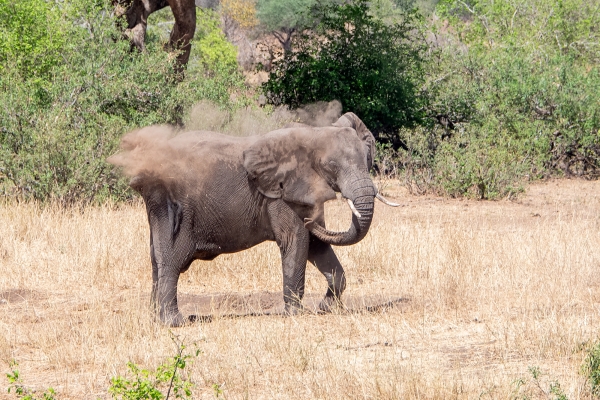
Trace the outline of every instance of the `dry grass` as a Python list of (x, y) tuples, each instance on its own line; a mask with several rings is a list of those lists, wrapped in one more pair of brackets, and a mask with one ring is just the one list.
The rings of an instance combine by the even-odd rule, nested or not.
[[(600, 245), (600, 182), (563, 181), (534, 186), (520, 202), (479, 202), (408, 196), (391, 183), (385, 191), (407, 206), (395, 210), (377, 204), (376, 218), (368, 237), (356, 246), (335, 249), (349, 274), (345, 301), (358, 312), (291, 317), (267, 316), (216, 318), (213, 322), (172, 330), (187, 344), (195, 343), (203, 351), (191, 368), (195, 398), (214, 398), (213, 384), (220, 384), (226, 398), (510, 398), (518, 394), (544, 398), (550, 381), (557, 380), (571, 399), (587, 398), (583, 377), (579, 375), (583, 344), (597, 339), (600, 323)], [(155, 323), (147, 307), (151, 279), (147, 227), (143, 205), (65, 210), (27, 204), (0, 205), (0, 366), (8, 373), (8, 361), (15, 358), (26, 386), (41, 389), (53, 386), (62, 398), (108, 398), (109, 378), (125, 372), (128, 360), (151, 369), (176, 352), (168, 330)], [(279, 308), (281, 277), (278, 249), (271, 242), (237, 254), (221, 256), (212, 262), (196, 262), (180, 280), (184, 314), (211, 304), (226, 313), (228, 307), (237, 313), (258, 307)], [(307, 303), (317, 301), (325, 291), (325, 279), (311, 266), (307, 278)], [(345, 228), (351, 214), (342, 202), (332, 202), (327, 211), (332, 227)], [(528, 367), (537, 366), (542, 370), (541, 390), (530, 380)], [(398, 299), (394, 306), (366, 312), (366, 307)], [(520, 377), (530, 381), (517, 393), (514, 381)]]

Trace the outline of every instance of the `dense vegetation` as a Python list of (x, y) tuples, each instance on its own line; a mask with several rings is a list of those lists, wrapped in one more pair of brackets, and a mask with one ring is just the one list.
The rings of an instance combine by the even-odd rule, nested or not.
[(243, 78), (237, 69), (235, 48), (225, 40), (216, 14), (206, 11), (198, 16), (198, 29), (194, 42), (194, 53), (184, 81), (178, 85), (172, 74), (173, 57), (162, 50), (161, 31), (150, 22), (148, 51), (143, 53), (131, 52), (127, 40), (116, 40), (121, 34), (116, 27), (109, 2), (82, 0), (63, 2), (40, 0), (0, 1), (0, 193), (6, 197), (43, 200), (54, 198), (69, 203), (76, 201), (102, 201), (107, 198), (124, 199), (131, 196), (126, 184), (104, 159), (116, 151), (120, 137), (126, 132), (137, 127), (156, 123), (182, 124), (188, 108), (201, 99), (208, 99), (225, 107), (235, 106), (230, 99), (231, 91), (243, 88)]
[(329, 101), (341, 99), (346, 110), (350, 110), (361, 116), (367, 126), (375, 132), (395, 133), (401, 126), (411, 126), (423, 122), (423, 97), (418, 93), (423, 82), (424, 58), (427, 43), (419, 36), (419, 21), (415, 12), (402, 13), (396, 21), (386, 23), (370, 14), (367, 0), (357, 0), (351, 3), (338, 5), (318, 3), (311, 10), (311, 20), (319, 23), (312, 29), (306, 29), (293, 40), (295, 52), (286, 52), (283, 58), (277, 62), (268, 82), (264, 85), (269, 99), (276, 104), (283, 103), (294, 108), (318, 101)]
[(431, 71), (425, 93), (429, 100), (428, 114), (437, 123), (414, 130), (402, 130), (400, 134), (410, 150), (401, 155), (414, 187), (432, 187), (448, 195), (459, 196), (469, 193), (482, 198), (503, 197), (517, 192), (524, 180), (542, 178), (558, 174), (595, 177), (599, 174), (600, 148), (600, 104), (598, 95), (600, 87), (599, 59), (600, 55), (600, 5), (596, 2), (574, 0), (513, 2), (509, 0), (472, 1), (444, 0), (436, 8), (437, 20), (432, 23), (432, 43), (435, 47), (428, 65)]
[(437, 4), (434, 12), (419, 26), (412, 13), (383, 1), (375, 2), (368, 16), (366, 2), (357, 0), (349, 4), (312, 8), (318, 26), (296, 37), (293, 45), (297, 50), (277, 63), (265, 88), (273, 101), (295, 106), (312, 101), (342, 99), (345, 111), (355, 111), (374, 131), (386, 133), (381, 138), (380, 169), (398, 172), (414, 192), (435, 191), (444, 195), (496, 198), (514, 195), (520, 191), (524, 181), (557, 175), (596, 177), (599, 172), (600, 152), (598, 132), (600, 125), (600, 72), (598, 68), (600, 11), (598, 4), (577, 0), (551, 2), (535, 0), (517, 3), (509, 0), (487, 1), (444, 0)]
[[(285, 56), (275, 63), (264, 92), (271, 101), (295, 107), (318, 100), (341, 99), (345, 111), (355, 111), (380, 137), (379, 171), (397, 173), (414, 192), (433, 191), (444, 195), (500, 198), (517, 194), (525, 181), (558, 175), (596, 177), (600, 167), (599, 39), (600, 13), (598, 3), (579, 0), (542, 1), (470, 0), (417, 1), (413, 0), (289, 1), (299, 10), (287, 19), (277, 17), (277, 1), (227, 0), (225, 9), (240, 25), (264, 34), (275, 32), (289, 46)], [(109, 2), (92, 0), (48, 1), (44, 0), (0, 1), (0, 191), (3, 197), (71, 202), (129, 198), (132, 192), (104, 158), (116, 151), (121, 134), (140, 126), (158, 123), (182, 125), (192, 105), (205, 98), (229, 110), (251, 104), (257, 90), (246, 86), (236, 59), (236, 50), (222, 34), (220, 12), (200, 12), (191, 60), (182, 83), (172, 76), (173, 57), (161, 49), (171, 23), (163, 15), (150, 17), (147, 49), (144, 53), (132, 52), (116, 26)]]

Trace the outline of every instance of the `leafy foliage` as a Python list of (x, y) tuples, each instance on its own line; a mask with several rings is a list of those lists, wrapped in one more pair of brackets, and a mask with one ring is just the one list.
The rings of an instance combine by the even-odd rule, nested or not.
[(513, 382), (514, 387), (514, 391), (511, 397), (513, 399), (520, 399), (524, 400), (534, 398), (545, 398), (551, 400), (568, 400), (568, 398), (560, 384), (557, 380), (551, 381), (544, 375), (539, 367), (535, 366), (531, 366), (527, 369), (532, 378), (519, 378)]
[(413, 12), (405, 13), (402, 19), (391, 24), (387, 24), (371, 15), (367, 0), (356, 0), (345, 4), (317, 4), (312, 11), (313, 20), (320, 21), (316, 29), (304, 32), (294, 39), (295, 52), (285, 54), (284, 58), (276, 62), (268, 82), (263, 86), (268, 98), (274, 104), (285, 104), (295, 108), (304, 104), (320, 101), (342, 100), (344, 111), (353, 111), (375, 132), (393, 133), (402, 126), (412, 126), (423, 119), (422, 108), (423, 103), (418, 95), (423, 75), (423, 60), (426, 47), (419, 35), (417, 14)]
[(175, 398), (191, 399), (191, 387), (194, 385), (189, 380), (180, 378), (182, 377), (176, 374), (178, 369), (183, 370), (186, 366), (186, 358), (189, 356), (178, 356), (173, 359), (169, 360), (157, 367), (156, 371), (151, 371), (146, 369), (142, 369), (132, 362), (127, 363), (131, 378), (119, 376), (111, 379), (111, 384), (109, 391), (115, 399), (128, 400), (162, 400), (167, 396), (162, 392), (172, 388)]
[[(434, 27), (436, 48), (427, 64), (427, 80), (424, 92), (428, 97), (427, 116), (437, 124), (418, 127), (419, 145), (401, 151), (407, 159), (416, 157), (420, 166), (408, 180), (421, 183), (431, 176), (429, 189), (454, 196), (466, 195), (483, 198), (494, 198), (511, 196), (518, 192), (524, 181), (558, 174), (597, 177), (600, 172), (600, 106), (597, 95), (600, 85), (600, 70), (598, 66), (598, 33), (596, 28), (600, 22), (599, 6), (580, 0), (567, 0), (556, 2), (529, 0), (518, 4), (507, 0), (498, 0), (493, 2), (446, 0), (439, 3), (437, 11), (442, 17)], [(404, 142), (414, 140), (415, 133), (404, 131), (399, 135)]]
[(9, 385), (7, 390), (9, 394), (14, 393), (19, 399), (24, 400), (55, 400), (55, 392), (53, 388), (48, 388), (45, 392), (38, 396), (33, 391), (29, 390), (24, 386), (20, 377), (19, 370), (17, 369), (18, 363), (14, 360), (9, 363), (9, 367), (11, 368), (11, 372), (7, 373), (6, 376), (8, 380)]
[(61, 62), (60, 51), (66, 43), (66, 33), (64, 29), (58, 29), (61, 16), (61, 11), (58, 6), (52, 2), (41, 0), (24, 0), (20, 1), (0, 0), (0, 74), (8, 73), (5, 68), (9, 66), (18, 69), (21, 75), (28, 78), (35, 77), (39, 79), (46, 78), (51, 68)]
[[(193, 52), (184, 81), (178, 84), (173, 77), (173, 56), (163, 51), (160, 36), (150, 32), (146, 53), (131, 52), (128, 41), (113, 39), (122, 36), (111, 16), (112, 8), (108, 2), (85, 0), (55, 3), (44, 0), (26, 0), (39, 5), (26, 9), (35, 14), (42, 5), (49, 7), (58, 17), (40, 25), (48, 33), (37, 35), (31, 49), (43, 48), (51, 32), (62, 32), (69, 40), (60, 41), (61, 47), (55, 52), (61, 56), (50, 61), (44, 69), (22, 69), (20, 58), (8, 58), (0, 78), (0, 195), (25, 199), (49, 200), (53, 198), (65, 203), (83, 202), (101, 202), (107, 199), (123, 200), (132, 197), (125, 180), (104, 160), (117, 150), (120, 137), (127, 131), (150, 124), (181, 124), (188, 109), (201, 99), (208, 99), (224, 107), (238, 107), (230, 98), (230, 91), (243, 89), (243, 79), (235, 63), (235, 51), (218, 30), (218, 16), (213, 13), (199, 13), (197, 33), (194, 44), (201, 51)], [(10, 16), (2, 13), (0, 24), (4, 36), (10, 34), (10, 30), (4, 29)]]
[[(218, 71), (221, 73), (230, 73), (235, 76), (238, 68), (237, 61), (237, 51), (234, 45), (227, 41), (223, 32), (220, 27), (220, 23), (218, 15), (213, 10), (198, 10), (199, 20), (204, 21), (198, 28), (196, 33), (197, 37), (194, 45), (197, 53), (196, 59), (200, 61), (206, 71)], [(249, 6), (245, 3), (222, 3), (222, 7), (228, 5), (233, 9), (228, 11), (233, 13), (235, 18), (239, 19), (241, 24), (252, 24), (250, 11), (244, 8)]]
[(127, 365), (130, 372), (131, 378), (119, 376), (111, 379), (111, 385), (108, 390), (115, 399), (126, 400), (157, 400), (168, 399), (172, 391), (176, 399), (191, 399), (193, 384), (188, 376), (183, 375), (190, 362), (197, 358), (201, 351), (197, 348), (194, 354), (185, 354), (186, 347), (183, 343), (179, 343), (172, 337), (173, 341), (177, 344), (177, 354), (172, 358), (159, 365), (155, 371), (148, 370), (139, 368), (136, 364), (129, 362)]
[[(177, 346), (177, 352), (175, 356), (166, 360), (153, 371), (141, 368), (132, 362), (128, 363), (129, 376), (119, 376), (111, 378), (111, 384), (108, 391), (114, 399), (125, 400), (158, 400), (169, 399), (171, 394), (177, 399), (191, 399), (193, 383), (187, 373), (186, 368), (202, 353), (198, 348), (192, 353), (186, 353), (187, 346), (172, 337)], [(8, 394), (14, 393), (20, 400), (55, 400), (55, 392), (51, 387), (39, 396), (33, 391), (26, 388), (23, 384), (15, 360), (10, 363), (11, 372), (6, 374), (9, 383)], [(218, 394), (223, 393), (219, 390)]]
[(256, 8), (255, 1), (251, 0), (221, 0), (220, 5), (222, 14), (232, 19), (241, 27), (246, 29), (255, 27), (258, 23), (256, 13)]
[(281, 44), (285, 52), (291, 52), (294, 34), (304, 29), (312, 24), (312, 20), (309, 11), (316, 4), (316, 0), (258, 0), (256, 6), (258, 19), (260, 23), (260, 27), (263, 31), (270, 32), (274, 35)]
[(307, 25), (309, 16), (308, 12), (316, 4), (316, 0), (286, 0), (282, 1), (270, 0), (258, 0), (257, 5), (257, 15), (266, 30), (284, 30), (286, 29), (301, 28)]
[(581, 372), (586, 378), (590, 388), (591, 394), (596, 398), (600, 397), (600, 341), (590, 346), (588, 353), (581, 367)]

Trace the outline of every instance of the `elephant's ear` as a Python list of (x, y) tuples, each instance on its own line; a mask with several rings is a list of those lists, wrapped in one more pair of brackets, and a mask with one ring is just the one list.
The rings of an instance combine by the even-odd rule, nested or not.
[(373, 161), (375, 157), (376, 145), (375, 139), (373, 135), (360, 118), (350, 111), (342, 116), (334, 123), (331, 125), (338, 127), (350, 127), (354, 129), (359, 137), (367, 147), (367, 163), (369, 170), (372, 168)]
[(312, 152), (310, 146), (310, 133), (300, 133), (295, 129), (284, 129), (267, 134), (256, 141), (243, 152), (243, 164), (251, 180), (253, 180), (262, 194), (270, 198), (280, 198), (289, 202), (313, 206), (335, 198), (335, 192), (327, 183), (312, 167)]

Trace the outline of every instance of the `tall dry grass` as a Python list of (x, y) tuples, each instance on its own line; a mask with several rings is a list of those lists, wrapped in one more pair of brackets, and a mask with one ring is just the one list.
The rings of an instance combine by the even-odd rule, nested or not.
[[(523, 394), (546, 399), (549, 382), (557, 380), (571, 399), (588, 398), (584, 379), (579, 373), (586, 343), (597, 339), (600, 326), (600, 286), (599, 183), (574, 181), (536, 186), (519, 202), (478, 202), (395, 196), (406, 206), (395, 210), (377, 203), (374, 223), (368, 236), (358, 245), (335, 249), (348, 273), (348, 287), (343, 300), (356, 312), (288, 317), (273, 315), (215, 319), (209, 323), (171, 330), (158, 325), (147, 308), (151, 281), (147, 222), (142, 204), (64, 210), (32, 204), (0, 205), (0, 364), (7, 372), (9, 360), (17, 360), (25, 386), (41, 389), (51, 386), (64, 398), (108, 398), (109, 377), (125, 373), (128, 360), (150, 369), (176, 353), (170, 332), (203, 351), (189, 370), (196, 385), (193, 398), (215, 398), (213, 384), (219, 384), (226, 398), (509, 398)], [(187, 313), (219, 293), (241, 301), (244, 295), (281, 296), (280, 254), (274, 243), (266, 243), (244, 252), (222, 256), (211, 262), (196, 262), (180, 279), (179, 294), (190, 300), (181, 307)], [(343, 229), (349, 223), (350, 213), (344, 203), (336, 200), (327, 206), (327, 219), (332, 228)], [(316, 302), (326, 291), (325, 279), (310, 265), (307, 276), (307, 303)], [(536, 365), (543, 373), (538, 387), (527, 370)], [(370, 308), (389, 301), (396, 301), (392, 307)], [(519, 388), (513, 383), (520, 378), (529, 383)]]

